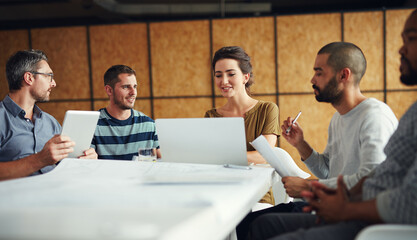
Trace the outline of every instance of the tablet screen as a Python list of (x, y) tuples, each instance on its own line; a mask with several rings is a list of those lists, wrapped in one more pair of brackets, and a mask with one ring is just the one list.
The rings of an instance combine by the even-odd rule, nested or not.
[(95, 131), (100, 113), (97, 111), (84, 111), (68, 110), (65, 115), (61, 135), (65, 135), (70, 137), (73, 142), (75, 142), (74, 151), (67, 156), (70, 158), (74, 158), (78, 157), (82, 155), (84, 151), (90, 148), (92, 139)]

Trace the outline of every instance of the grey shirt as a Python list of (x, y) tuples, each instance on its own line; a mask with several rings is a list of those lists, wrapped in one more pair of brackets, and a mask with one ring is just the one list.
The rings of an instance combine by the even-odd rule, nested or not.
[[(61, 127), (57, 120), (50, 115), (44, 112), (38, 107), (35, 104), (33, 111), (33, 122), (25, 117), (26, 112), (7, 95), (0, 103), (0, 162), (5, 162), (20, 159), (36, 153), (42, 150), (46, 142), (50, 140), (55, 134), (60, 134), (61, 130)], [(47, 166), (31, 175), (35, 175), (48, 172), (53, 169), (55, 165)]]
[(304, 162), (308, 167), (320, 180), (324, 184), (332, 188), (336, 188), (338, 175), (344, 175), (344, 181), (348, 188), (352, 187), (363, 177), (367, 175), (386, 158), (383, 150), (386, 144), (398, 125), (398, 121), (389, 106), (384, 103), (373, 98), (368, 98), (344, 115), (340, 115), (337, 111), (333, 116), (328, 130), (329, 134), (327, 145), (323, 154), (319, 154), (315, 150)]
[(364, 183), (362, 191), (364, 200), (376, 199), (377, 209), (380, 216), (386, 223), (396, 223), (417, 224), (417, 101), (410, 108), (403, 116), (400, 121), (398, 128), (388, 142), (384, 150), (387, 157), (383, 163), (375, 169), (372, 176), (368, 177)]

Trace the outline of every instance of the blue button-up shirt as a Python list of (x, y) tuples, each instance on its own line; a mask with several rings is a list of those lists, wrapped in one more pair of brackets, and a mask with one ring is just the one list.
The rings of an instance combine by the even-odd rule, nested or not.
[[(33, 111), (33, 121), (25, 117), (26, 112), (7, 95), (0, 103), (0, 162), (5, 162), (20, 159), (36, 153), (42, 150), (46, 142), (52, 138), (56, 134), (61, 134), (61, 127), (55, 118), (43, 111), (35, 105)], [(48, 172), (53, 169), (55, 165), (47, 166), (31, 175), (35, 175)]]

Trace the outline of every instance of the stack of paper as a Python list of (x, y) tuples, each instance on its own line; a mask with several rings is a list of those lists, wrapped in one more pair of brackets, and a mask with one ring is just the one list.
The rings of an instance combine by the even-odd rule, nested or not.
[(274, 148), (271, 147), (264, 136), (260, 134), (260, 136), (250, 143), (263, 157), (277, 172), (281, 177), (290, 176), (297, 176), (305, 179), (306, 178), (310, 177), (310, 174), (305, 172), (298, 167), (290, 155), (284, 149), (276, 147)]

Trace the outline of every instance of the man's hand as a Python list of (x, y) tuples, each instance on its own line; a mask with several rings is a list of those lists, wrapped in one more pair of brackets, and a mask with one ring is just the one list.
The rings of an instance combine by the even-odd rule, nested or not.
[(323, 219), (327, 222), (334, 222), (341, 221), (345, 220), (345, 213), (346, 207), (349, 202), (347, 193), (348, 191), (346, 186), (343, 181), (343, 176), (338, 176), (338, 186), (336, 190), (330, 189), (318, 182), (312, 182), (312, 192), (302, 192), (301, 196), (302, 196), (306, 199), (310, 206), (306, 207), (302, 210), (306, 212), (314, 210), (319, 217)]
[(78, 157), (78, 158), (83, 159), (97, 159), (98, 157), (97, 153), (96, 153), (94, 148), (91, 148), (89, 149), (85, 151), (84, 150), (84, 155)]
[(68, 156), (69, 153), (73, 152), (73, 147), (75, 143), (71, 141), (69, 137), (61, 135), (56, 135), (53, 137), (45, 144), (43, 149), (38, 153), (39, 155), (39, 160), (43, 162), (45, 166), (54, 164), (58, 162), (64, 158)]
[(364, 182), (367, 178), (367, 176), (366, 176), (361, 179), (360, 179), (358, 183), (353, 186), (349, 191), (349, 197), (350, 201), (355, 202), (353, 201), (358, 201), (362, 200), (362, 187)]
[[(293, 118), (289, 117), (284, 121), (282, 127), (281, 125), (282, 132), (281, 136), (282, 136), (293, 146), (297, 148), (297, 145), (304, 141), (303, 131), (301, 127), (299, 126), (297, 122), (293, 124), (293, 122), (292, 124)], [(287, 135), (286, 130), (289, 126), (293, 126), (291, 128), (291, 130)]]
[[(309, 145), (304, 139), (303, 131), (301, 127), (296, 123), (292, 123), (293, 119), (289, 117), (284, 121), (282, 127), (281, 125), (282, 132), (281, 136), (285, 138), (288, 142), (289, 143), (297, 149), (303, 161), (309, 157), (313, 151), (313, 149)], [(288, 134), (287, 135), (286, 130), (289, 126), (293, 126)]]
[(301, 178), (299, 177), (295, 177), (287, 176), (289, 177), (284, 177), (282, 178), (282, 182), (286, 191), (287, 194), (291, 197), (297, 198), (301, 197), (301, 194), (299, 194), (303, 191), (309, 190), (310, 188), (309, 181)]

